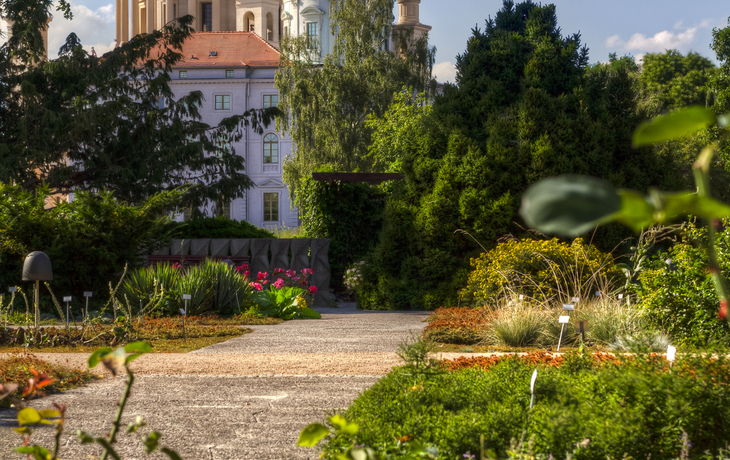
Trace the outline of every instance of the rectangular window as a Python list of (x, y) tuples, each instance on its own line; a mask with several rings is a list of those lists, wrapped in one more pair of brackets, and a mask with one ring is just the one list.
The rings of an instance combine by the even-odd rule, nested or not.
[(179, 72), (179, 78), (182, 79), (187, 79), (187, 72), (186, 70), (182, 70), (180, 71)]
[(318, 49), (318, 23), (315, 22), (306, 24), (307, 34), (307, 48), (311, 50), (312, 49)]
[(201, 22), (203, 31), (212, 31), (212, 14), (213, 16), (212, 7), (212, 3), (202, 3), (202, 20)]
[(278, 95), (264, 95), (264, 108), (278, 107)]
[(278, 222), (279, 218), (278, 213), (278, 193), (264, 193), (264, 221), (274, 221)]
[(226, 78), (233, 78), (234, 76), (234, 71), (232, 70), (226, 70)]
[(216, 95), (215, 98), (215, 110), (230, 110), (230, 95)]

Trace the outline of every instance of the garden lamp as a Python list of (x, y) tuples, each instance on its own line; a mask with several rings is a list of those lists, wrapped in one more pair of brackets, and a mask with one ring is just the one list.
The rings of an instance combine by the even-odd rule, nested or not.
[(52, 266), (49, 258), (45, 253), (38, 251), (33, 251), (25, 259), (23, 266), (22, 277), (22, 281), (35, 281), (34, 303), (35, 305), (35, 327), (37, 330), (39, 323), (39, 285), (40, 281), (52, 281)]

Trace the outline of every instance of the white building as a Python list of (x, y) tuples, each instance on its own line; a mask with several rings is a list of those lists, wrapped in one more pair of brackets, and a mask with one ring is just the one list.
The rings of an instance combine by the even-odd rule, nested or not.
[[(130, 36), (160, 28), (177, 17), (189, 14), (195, 16), (193, 27), (197, 31), (183, 46), (183, 59), (173, 69), (171, 88), (178, 98), (194, 90), (202, 91), (204, 100), (200, 110), (202, 121), (212, 126), (216, 125), (224, 118), (254, 108), (263, 108), (278, 105), (278, 93), (274, 87), (274, 77), (278, 65), (280, 40), (287, 35), (311, 37), (316, 47), (312, 55), (322, 57), (333, 50), (333, 41), (330, 33), (329, 0), (116, 0), (116, 39), (121, 43), (128, 41)], [(241, 199), (235, 199), (225, 211), (232, 219), (248, 221), (256, 226), (269, 228), (283, 224), (290, 228), (299, 226), (298, 211), (291, 206), (288, 191), (281, 178), (283, 160), (292, 152), (291, 140), (274, 131), (273, 123), (260, 135), (247, 128), (241, 140), (233, 145), (236, 153), (244, 157), (246, 173), (256, 185)], [(399, 20), (395, 27), (413, 27), (417, 37), (432, 28), (419, 23), (419, 0), (397, 0), (399, 5)]]

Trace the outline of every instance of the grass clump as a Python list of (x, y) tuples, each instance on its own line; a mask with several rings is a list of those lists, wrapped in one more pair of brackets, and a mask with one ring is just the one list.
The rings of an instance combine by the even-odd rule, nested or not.
[[(323, 458), (334, 458), (347, 446), (363, 444), (376, 450), (384, 456), (402, 447), (403, 441), (435, 446), (439, 459), (463, 458), (467, 452), (480, 453), (482, 436), (485, 449), (493, 450), (497, 458), (508, 458), (513, 439), (533, 439), (532, 448), (535, 454), (560, 458), (586, 439), (592, 440), (575, 457), (586, 460), (602, 460), (627, 456), (632, 458), (673, 459), (681, 455), (683, 432), (692, 446), (687, 455), (691, 458), (717, 454), (730, 436), (730, 394), (727, 390), (730, 381), (729, 362), (723, 357), (680, 356), (671, 371), (665, 357), (648, 355), (620, 358), (574, 354), (558, 357), (543, 353), (525, 357), (491, 358), (492, 362), (482, 367), (461, 366), (450, 372), (446, 364), (439, 372), (415, 373), (408, 368), (396, 369), (362, 394), (342, 415), (348, 422), (360, 425), (360, 431), (354, 436), (342, 434), (335, 437), (325, 446)], [(530, 411), (530, 378), (537, 367), (538, 373), (535, 389), (535, 407)]]
[[(0, 384), (17, 384), (19, 389), (13, 396), (17, 398), (28, 383), (28, 379), (33, 378), (32, 369), (53, 379), (53, 383), (43, 388), (43, 392), (49, 394), (60, 393), (87, 383), (98, 378), (87, 370), (81, 371), (67, 368), (46, 362), (30, 354), (22, 354), (0, 359)], [(0, 399), (0, 408), (9, 406), (9, 399)]]

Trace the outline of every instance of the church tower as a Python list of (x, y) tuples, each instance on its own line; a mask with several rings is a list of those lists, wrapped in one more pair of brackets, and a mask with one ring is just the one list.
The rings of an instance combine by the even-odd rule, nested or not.
[(419, 10), (421, 0), (397, 0), (399, 8), (398, 21), (395, 27), (400, 28), (413, 28), (414, 32), (413, 39), (418, 39), (430, 31), (433, 27), (420, 23)]

